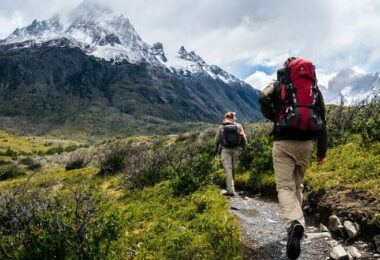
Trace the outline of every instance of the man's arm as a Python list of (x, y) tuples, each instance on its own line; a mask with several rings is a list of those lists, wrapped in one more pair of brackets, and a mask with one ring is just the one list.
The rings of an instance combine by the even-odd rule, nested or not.
[(215, 154), (218, 154), (219, 152), (219, 147), (221, 142), (222, 130), (222, 126), (219, 126), (216, 134), (214, 140), (214, 148)]
[(276, 118), (276, 116), (274, 112), (274, 98), (276, 86), (277, 82), (273, 82), (270, 84), (265, 88), (264, 89), (260, 95), (259, 100), (261, 107), (262, 114), (268, 119), (274, 122)]
[(323, 127), (319, 134), (317, 138), (317, 163), (322, 163), (326, 155), (328, 145), (328, 141), (326, 125), (326, 111), (323, 97), (320, 91), (318, 90), (319, 91), (320, 101), (321, 117), (323, 121), (324, 122)]

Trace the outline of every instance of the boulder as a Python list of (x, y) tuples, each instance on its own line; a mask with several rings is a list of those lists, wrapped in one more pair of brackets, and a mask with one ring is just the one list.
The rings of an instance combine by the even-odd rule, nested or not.
[(346, 248), (346, 249), (351, 256), (355, 259), (359, 259), (362, 258), (362, 254), (360, 252), (357, 248), (353, 246), (350, 246)]
[(354, 238), (358, 235), (358, 231), (354, 223), (350, 221), (344, 221), (344, 228), (346, 232), (349, 237), (350, 238)]
[(340, 245), (333, 247), (330, 253), (330, 255), (331, 259), (336, 260), (349, 260), (349, 256), (345, 250), (341, 245)]
[(374, 235), (373, 239), (375, 243), (377, 249), (376, 249), (379, 254), (380, 252), (380, 234), (375, 236)]
[(325, 225), (321, 224), (320, 223), (319, 230), (321, 232), (329, 232), (329, 230)]
[(225, 195), (229, 192), (227, 190), (223, 189), (220, 191), (221, 196), (222, 195)]
[(321, 232), (317, 233), (306, 233), (307, 238), (310, 239), (325, 238), (331, 238), (331, 236), (330, 232)]
[(328, 227), (331, 231), (336, 232), (343, 228), (344, 228), (342, 224), (341, 223), (340, 219), (335, 215), (333, 215), (329, 217), (328, 226)]

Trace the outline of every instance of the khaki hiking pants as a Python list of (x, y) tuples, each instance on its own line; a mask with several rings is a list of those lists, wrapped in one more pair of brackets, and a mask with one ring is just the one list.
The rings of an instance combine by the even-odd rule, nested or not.
[(305, 227), (305, 222), (302, 209), (304, 173), (309, 163), (313, 147), (313, 141), (311, 140), (304, 141), (294, 140), (283, 140), (274, 142), (272, 151), (274, 168), (276, 180), (276, 185), (280, 209), (285, 219), (285, 224), (286, 228), (290, 227), (292, 221), (297, 220)]
[(241, 152), (241, 148), (222, 148), (221, 155), (222, 164), (225, 170), (226, 174), (226, 180), (227, 192), (229, 193), (233, 193), (235, 192), (234, 183), (234, 178), (237, 167), (238, 158)]

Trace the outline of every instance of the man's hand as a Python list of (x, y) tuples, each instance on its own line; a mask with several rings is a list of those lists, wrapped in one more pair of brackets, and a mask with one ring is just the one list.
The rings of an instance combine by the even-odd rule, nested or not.
[(323, 163), (325, 158), (324, 156), (317, 156), (316, 160), (316, 164), (319, 165)]

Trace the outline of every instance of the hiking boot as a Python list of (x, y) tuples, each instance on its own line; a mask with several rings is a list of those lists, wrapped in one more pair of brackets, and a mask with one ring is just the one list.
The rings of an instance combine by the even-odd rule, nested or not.
[(293, 221), (289, 229), (288, 230), (288, 239), (286, 249), (287, 255), (289, 259), (297, 259), (299, 256), (301, 251), (300, 244), (304, 232), (304, 228), (301, 223), (296, 220), (294, 221)]
[(237, 194), (234, 192), (228, 192), (224, 194), (225, 196), (230, 197), (235, 197)]

